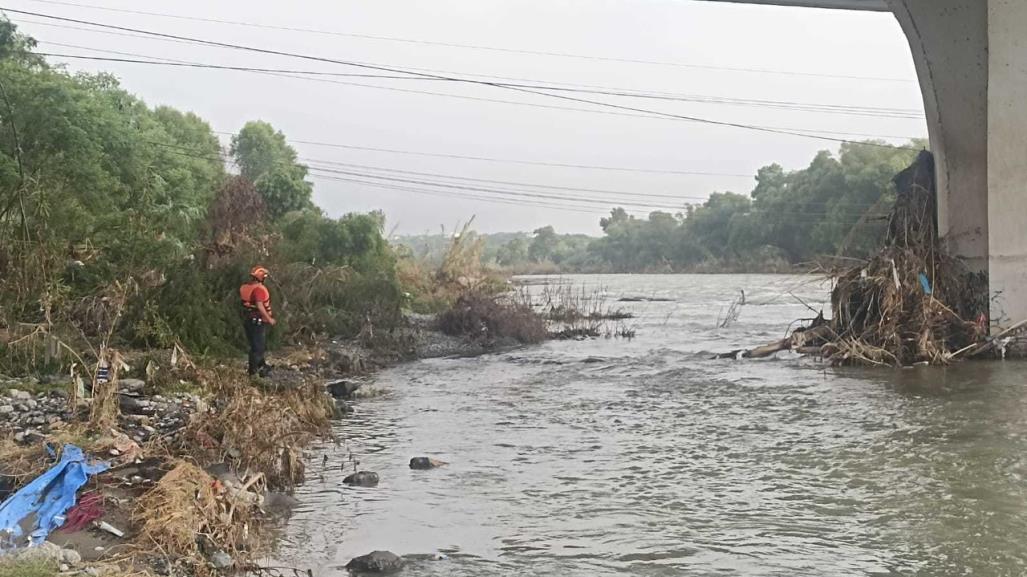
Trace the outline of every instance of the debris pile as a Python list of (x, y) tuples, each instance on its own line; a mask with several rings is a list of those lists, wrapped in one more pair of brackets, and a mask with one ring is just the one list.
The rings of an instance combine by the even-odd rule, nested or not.
[[(202, 379), (202, 397), (189, 393), (155, 393), (152, 380), (113, 379), (110, 426), (95, 425), (88, 396), (72, 404), (66, 391), (57, 389), (34, 393), (12, 388), (0, 397), (0, 514), (10, 509), (19, 515), (0, 515), (0, 526), (21, 515), (19, 496), (39, 485), (57, 486), (47, 480), (59, 456), (79, 467), (79, 453), (104, 460), (104, 467), (96, 469), (88, 484), (80, 483), (61, 493), (61, 508), (39, 517), (47, 532), (37, 531), (59, 550), (77, 552), (90, 570), (103, 565), (117, 565), (135, 575), (150, 569), (173, 576), (205, 577), (245, 566), (265, 549), (267, 532), (262, 530), (286, 491), (303, 478), (302, 447), (327, 432), (334, 406), (322, 383), (314, 380), (295, 384), (253, 383), (237, 370), (222, 367), (189, 376)], [(8, 555), (0, 542), (0, 566), (9, 567), (21, 558), (13, 555), (29, 544), (13, 532)], [(67, 445), (58, 456), (54, 448)], [(40, 413), (44, 422), (36, 425)]]
[(798, 329), (784, 340), (747, 351), (737, 351), (724, 356), (760, 357), (782, 350), (818, 355), (834, 364), (907, 366), (917, 364), (946, 364), (958, 358), (972, 355), (985, 346), (988, 328), (986, 291), (987, 279), (982, 273), (973, 273), (959, 260), (945, 253), (939, 242), (936, 219), (936, 194), (933, 156), (924, 150), (914, 163), (895, 177), (896, 201), (889, 218), (885, 246), (866, 263), (830, 274), (835, 282), (831, 297), (832, 319), (826, 320), (820, 315), (809, 326)]
[(967, 352), (987, 334), (986, 305), (978, 296), (979, 277), (970, 273), (962, 262), (944, 252), (938, 243), (933, 156), (924, 150), (912, 165), (894, 178), (898, 195), (890, 218), (885, 247), (865, 265), (852, 268), (839, 276), (832, 294), (833, 329), (835, 333), (822, 348), (823, 355), (838, 364), (873, 364), (908, 365), (917, 363), (944, 364)]

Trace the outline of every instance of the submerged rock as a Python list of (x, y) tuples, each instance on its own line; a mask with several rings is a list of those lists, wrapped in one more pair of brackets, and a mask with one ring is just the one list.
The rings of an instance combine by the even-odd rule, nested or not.
[(409, 468), (417, 470), (427, 470), (447, 465), (448, 463), (429, 457), (415, 457), (410, 459)]
[(379, 475), (376, 473), (368, 471), (359, 471), (348, 476), (343, 479), (343, 483), (354, 486), (369, 487), (377, 486), (379, 482)]
[(341, 399), (335, 399), (334, 404), (334, 418), (339, 419), (344, 417), (354, 412), (353, 407), (345, 401)]
[(397, 571), (403, 567), (404, 561), (401, 557), (393, 553), (386, 551), (375, 551), (369, 554), (354, 558), (346, 566), (347, 569), (354, 572), (387, 573)]
[(266, 512), (273, 515), (282, 516), (287, 516), (291, 514), (293, 508), (299, 504), (299, 500), (292, 496), (285, 493), (275, 492), (271, 492), (265, 496), (262, 509)]

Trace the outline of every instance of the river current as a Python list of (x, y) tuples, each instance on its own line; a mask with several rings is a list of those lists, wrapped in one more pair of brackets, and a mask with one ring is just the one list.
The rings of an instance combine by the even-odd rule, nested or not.
[[(282, 564), (311, 569), (319, 577), (340, 577), (349, 558), (379, 549), (408, 556), (406, 576), (595, 576), (618, 575), (831, 576), (835, 575), (1016, 576), (1027, 574), (1027, 363), (974, 362), (943, 369), (835, 369), (787, 354), (765, 360), (712, 360), (711, 353), (762, 344), (782, 337), (791, 322), (826, 304), (828, 288), (808, 277), (761, 275), (619, 275), (551, 277), (548, 281), (604, 288), (611, 305), (633, 312), (636, 338), (554, 342), (480, 357), (424, 360), (383, 371), (369, 386), (379, 394), (354, 402), (355, 414), (334, 424), (339, 442), (313, 447), (307, 482), (296, 491), (300, 503), (287, 525), (277, 557)], [(382, 477), (378, 488), (348, 488), (340, 480), (352, 470), (348, 456)], [(450, 463), (431, 472), (409, 470), (409, 458), (424, 455)], [(737, 319), (723, 329), (716, 326), (741, 289), (747, 296)], [(623, 296), (668, 299), (656, 302), (614, 302)]]

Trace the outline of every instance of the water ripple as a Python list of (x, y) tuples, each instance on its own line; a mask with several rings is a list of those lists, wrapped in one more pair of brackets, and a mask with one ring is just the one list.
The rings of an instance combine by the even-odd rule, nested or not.
[[(341, 445), (326, 444), (310, 450), (309, 481), (296, 492), (300, 500), (277, 557), (326, 577), (345, 574), (339, 568), (353, 556), (381, 548), (412, 556), (406, 576), (560, 575), (564, 576), (641, 575), (820, 576), (824, 575), (1011, 576), (1027, 574), (1027, 485), (1027, 404), (1020, 363), (986, 363), (909, 371), (835, 370), (792, 358), (762, 362), (711, 361), (709, 353), (777, 338), (787, 323), (808, 311), (774, 295), (803, 279), (753, 276), (628, 276), (601, 278), (613, 295), (655, 294), (675, 302), (617, 303), (638, 312), (638, 339), (551, 343), (506, 354), (419, 362), (382, 372), (373, 384), (388, 394), (355, 402), (355, 414), (335, 425)], [(724, 330), (715, 329), (717, 310), (729, 303), (738, 287), (764, 306), (743, 307), (740, 321)], [(382, 475), (379, 488), (344, 488), (340, 479), (353, 469), (348, 455)], [(410, 471), (407, 460), (418, 455), (432, 455), (452, 464), (433, 471)], [(826, 295), (807, 284), (804, 301), (822, 302)]]

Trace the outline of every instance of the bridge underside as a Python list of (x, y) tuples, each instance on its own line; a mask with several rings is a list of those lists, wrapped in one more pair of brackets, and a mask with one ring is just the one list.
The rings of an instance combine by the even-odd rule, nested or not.
[(973, 271), (986, 272), (990, 286), (988, 295), (993, 329), (1027, 319), (1027, 33), (1027, 0), (710, 0), (794, 6), (892, 11), (907, 37), (919, 78), (937, 170), (939, 231), (950, 253), (962, 258)]
[(708, 0), (713, 1), (755, 4), (763, 4), (785, 6), (839, 9), (856, 10), (887, 11), (891, 10), (885, 0)]

